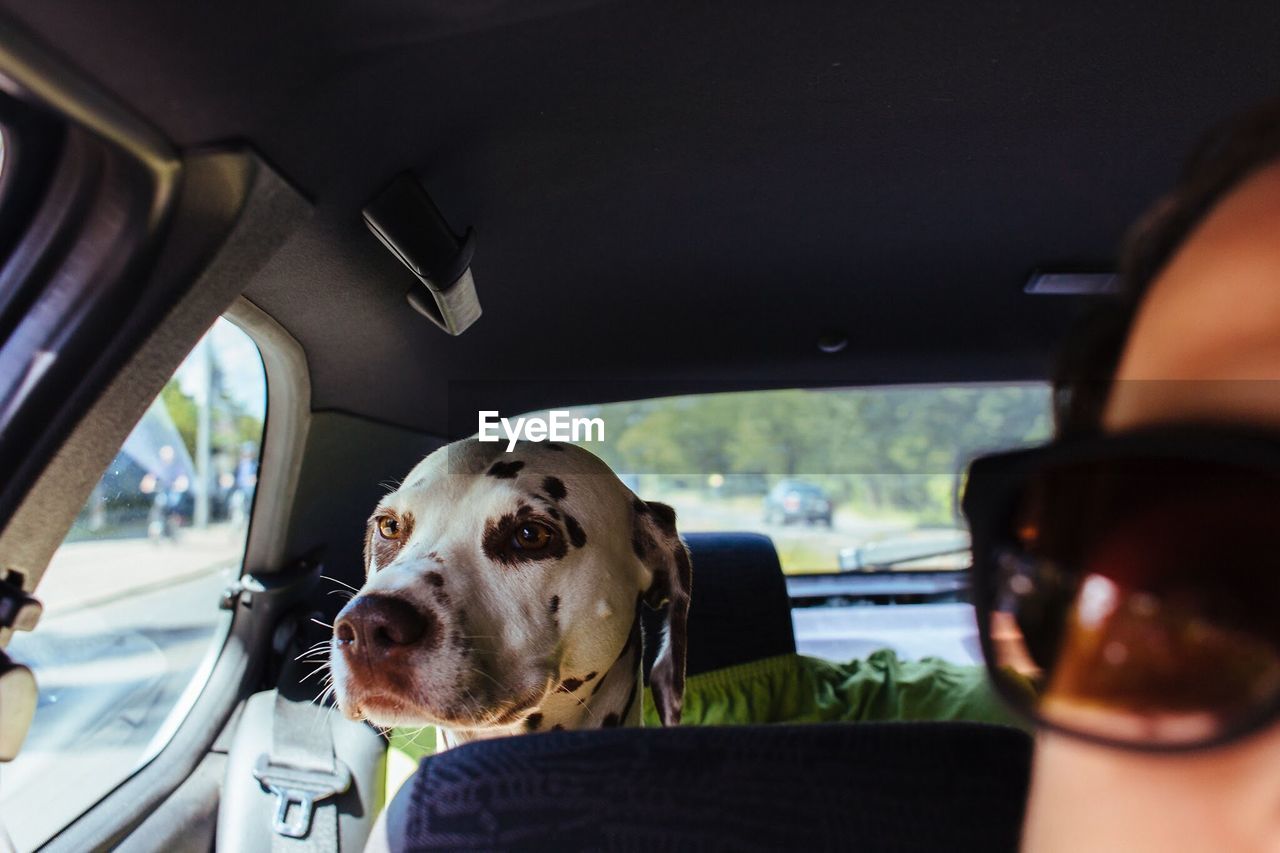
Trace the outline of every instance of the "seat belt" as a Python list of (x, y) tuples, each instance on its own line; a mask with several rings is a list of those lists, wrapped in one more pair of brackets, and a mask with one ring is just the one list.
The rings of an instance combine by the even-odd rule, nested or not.
[(253, 772), (256, 779), (276, 797), (276, 808), (272, 822), (272, 853), (340, 853), (337, 803), (333, 798), (351, 787), (350, 769), (335, 756), (330, 720), (331, 709), (316, 705), (306, 694), (289, 696), (290, 688), (282, 685), (275, 693), (271, 752), (258, 756)]
[(336, 797), (349, 789), (352, 777), (350, 770), (335, 754), (331, 716), (337, 711), (312, 701), (316, 686), (302, 684), (302, 668), (290, 652), (281, 672), (274, 698), (270, 752), (260, 754), (254, 764), (253, 775), (265, 789), (276, 797), (276, 807), (271, 824), (273, 853), (340, 853), (339, 815)]

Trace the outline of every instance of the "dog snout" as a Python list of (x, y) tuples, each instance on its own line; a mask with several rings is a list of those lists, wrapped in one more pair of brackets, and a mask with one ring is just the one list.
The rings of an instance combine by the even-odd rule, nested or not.
[(339, 613), (334, 625), (334, 636), (345, 654), (367, 656), (383, 656), (413, 647), (432, 647), (439, 635), (439, 622), (430, 612), (418, 608), (403, 599), (385, 595), (362, 595), (353, 600)]

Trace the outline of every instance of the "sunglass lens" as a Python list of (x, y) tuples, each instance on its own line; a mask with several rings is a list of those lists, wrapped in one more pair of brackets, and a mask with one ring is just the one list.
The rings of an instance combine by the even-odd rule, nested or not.
[(1062, 466), (1043, 471), (1024, 488), (1004, 542), (990, 556), (997, 581), (987, 628), (998, 665), (1018, 672), (1036, 687), (1025, 696), (1034, 715), (1062, 727), (1118, 741), (1174, 746), (1210, 741), (1226, 733), (1280, 697), (1280, 620), (1274, 614), (1280, 591), (1280, 480), (1218, 465), (1149, 461)]

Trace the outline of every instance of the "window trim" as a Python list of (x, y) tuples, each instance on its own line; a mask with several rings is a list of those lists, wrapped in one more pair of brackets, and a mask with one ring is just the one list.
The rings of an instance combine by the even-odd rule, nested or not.
[(310, 426), (311, 402), (310, 376), (304, 350), (298, 341), (267, 313), (242, 295), (222, 315), (247, 334), (257, 347), (263, 361), (267, 392), (267, 414), (260, 453), (259, 486), (255, 493), (244, 562), (244, 573), (263, 574), (280, 570), (286, 558), (285, 550), (291, 511), (301, 471), (306, 441)]

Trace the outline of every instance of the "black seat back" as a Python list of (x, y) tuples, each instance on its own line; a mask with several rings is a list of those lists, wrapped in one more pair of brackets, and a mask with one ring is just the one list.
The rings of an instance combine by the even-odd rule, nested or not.
[(1032, 754), (1030, 737), (1018, 729), (967, 723), (860, 723), (830, 725), (607, 730), (543, 734), (470, 744), (427, 759), (389, 808), (388, 829), (392, 850), (788, 850), (931, 851), (947, 850), (1016, 851)]
[[(785, 581), (774, 545), (766, 535), (740, 532), (722, 533), (688, 533), (684, 538), (689, 548), (693, 567), (693, 588), (688, 623), (687, 673), (691, 675), (795, 651), (794, 631)], [(661, 622), (660, 613), (645, 611), (646, 636), (655, 637)], [(647, 659), (656, 653), (656, 642), (646, 645)]]

